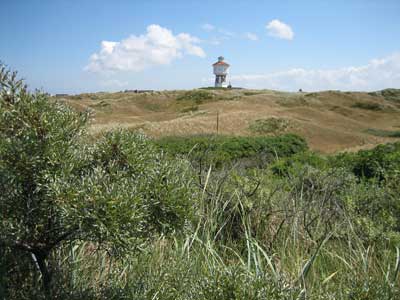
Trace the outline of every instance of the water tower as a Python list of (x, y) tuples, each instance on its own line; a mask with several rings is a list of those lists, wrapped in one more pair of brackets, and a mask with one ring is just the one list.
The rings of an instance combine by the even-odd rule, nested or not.
[(218, 62), (214, 63), (213, 66), (213, 72), (216, 76), (215, 81), (215, 87), (227, 87), (226, 79), (228, 72), (229, 67), (230, 65), (225, 62), (224, 61), (224, 57), (220, 56), (219, 58), (218, 56)]

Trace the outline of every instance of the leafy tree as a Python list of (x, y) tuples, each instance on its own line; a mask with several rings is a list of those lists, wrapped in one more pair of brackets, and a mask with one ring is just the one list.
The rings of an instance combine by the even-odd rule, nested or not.
[(88, 113), (79, 113), (39, 92), (29, 93), (21, 81), (16, 79), (16, 75), (1, 67), (0, 72), (0, 199), (0, 246), (9, 254), (15, 252), (26, 253), (25, 258), (30, 256), (32, 265), (40, 271), (43, 291), (47, 299), (55, 296), (54, 279), (55, 269), (51, 264), (56, 250), (68, 241), (91, 241), (95, 247), (106, 247), (111, 255), (122, 254), (128, 250), (140, 247), (156, 233), (167, 233), (183, 226), (191, 207), (191, 184), (186, 175), (186, 164), (167, 160), (142, 136), (123, 131), (107, 134), (92, 146), (87, 142), (89, 138), (85, 130), (88, 119)]

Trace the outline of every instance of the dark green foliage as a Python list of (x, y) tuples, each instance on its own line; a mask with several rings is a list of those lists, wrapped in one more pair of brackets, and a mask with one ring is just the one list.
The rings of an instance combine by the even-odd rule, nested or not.
[(213, 164), (217, 166), (221, 166), (227, 164), (231, 164), (239, 162), (248, 166), (261, 166), (271, 162), (278, 158), (285, 157), (289, 157), (297, 153), (307, 150), (307, 145), (304, 139), (298, 136), (292, 134), (282, 135), (283, 136), (271, 137), (266, 136), (248, 137), (218, 136), (205, 135), (182, 137), (165, 137), (155, 141), (158, 146), (172, 156), (182, 155), (186, 155), (193, 161), (199, 164)]
[[(0, 191), (0, 214), (2, 218), (0, 225), (0, 246), (10, 250), (17, 255), (32, 255), (31, 264), (36, 268), (32, 257), (37, 261), (37, 267), (41, 271), (44, 288), (49, 293), (52, 270), (48, 267), (46, 262), (52, 250), (65, 240), (75, 235), (80, 229), (78, 223), (70, 223), (65, 213), (64, 199), (57, 197), (58, 188), (55, 182), (62, 178), (73, 178), (79, 175), (86, 164), (86, 156), (80, 143), (87, 117), (85, 114), (78, 114), (68, 107), (49, 101), (46, 94), (38, 93), (30, 94), (10, 76), (3, 72), (0, 85), (1, 89), (0, 100)], [(68, 182), (62, 184), (68, 187)], [(21, 263), (27, 260), (21, 258)]]
[(393, 175), (400, 170), (400, 142), (396, 142), (378, 146), (370, 150), (362, 150), (356, 153), (344, 153), (336, 156), (330, 161), (333, 165), (346, 167), (358, 177), (369, 179), (375, 178), (382, 180), (386, 177)]
[[(186, 220), (191, 218), (191, 200), (193, 192), (190, 177), (184, 175), (189, 175), (188, 165), (181, 161), (176, 161), (169, 159), (160, 153), (153, 144), (143, 135), (121, 130), (107, 133), (96, 143), (93, 153), (94, 163), (110, 176), (107, 180), (106, 189), (113, 187), (121, 192), (121, 196), (131, 200), (131, 205), (128, 209), (137, 213), (139, 219), (137, 223), (132, 220), (126, 220), (136, 227), (131, 229), (137, 232), (136, 237), (141, 236), (145, 238), (151, 237), (153, 233), (166, 233), (182, 228)], [(121, 219), (112, 219), (121, 225)]]

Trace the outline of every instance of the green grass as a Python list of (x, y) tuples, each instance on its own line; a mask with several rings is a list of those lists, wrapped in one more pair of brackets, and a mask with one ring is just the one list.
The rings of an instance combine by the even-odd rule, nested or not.
[(233, 171), (222, 177), (212, 171), (203, 175), (201, 191), (198, 195), (197, 221), (187, 225), (185, 233), (171, 238), (155, 237), (151, 244), (140, 252), (121, 258), (111, 259), (105, 250), (88, 251), (94, 247), (89, 243), (66, 245), (59, 255), (72, 254), (63, 266), (67, 272), (68, 289), (63, 287), (60, 292), (70, 291), (63, 296), (69, 299), (192, 299), (197, 300), (260, 299), (387, 299), (394, 300), (400, 297), (398, 277), (399, 257), (395, 247), (384, 241), (388, 233), (381, 237), (370, 237), (371, 232), (362, 226), (379, 226), (379, 221), (361, 225), (370, 212), (352, 207), (368, 193), (372, 193), (368, 200), (383, 204), (386, 200), (383, 195), (378, 196), (379, 187), (371, 185), (371, 190), (364, 191), (361, 185), (338, 170), (325, 172), (304, 167), (293, 171), (287, 179), (277, 181), (272, 174), (265, 170), (240, 175)]
[[(288, 169), (285, 177), (274, 175), (269, 168), (253, 169), (246, 172), (234, 169), (222, 171), (206, 168), (205, 172), (193, 174), (197, 191), (191, 196), (196, 200), (193, 209), (194, 218), (186, 223), (183, 231), (170, 237), (155, 235), (145, 247), (121, 257), (111, 256), (108, 249), (96, 249), (96, 244), (89, 242), (66, 243), (55, 255), (61, 262), (57, 270), (58, 290), (58, 299), (145, 299), (241, 300), (334, 299), (348, 299), (395, 300), (400, 298), (399, 278), (400, 262), (399, 244), (400, 235), (396, 225), (400, 220), (400, 208), (398, 202), (399, 185), (393, 184), (389, 181), (381, 183), (360, 181), (341, 167), (319, 168), (320, 163), (314, 163), (317, 155), (308, 153), (303, 159), (299, 153), (296, 161), (302, 162)], [(27, 298), (41, 299), (39, 291), (33, 286), (24, 285), (14, 290), (15, 294), (8, 299), (20, 299), (24, 292)], [(385, 153), (398, 153), (397, 147), (386, 147)], [(377, 148), (374, 153), (383, 151)]]

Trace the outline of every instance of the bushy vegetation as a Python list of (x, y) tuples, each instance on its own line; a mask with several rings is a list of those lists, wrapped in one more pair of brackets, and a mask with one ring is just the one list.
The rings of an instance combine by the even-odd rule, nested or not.
[[(80, 114), (40, 93), (29, 93), (15, 75), (2, 68), (0, 74), (0, 264), (0, 299), (192, 299), (197, 300), (260, 299), (361, 299), (400, 299), (399, 273), (400, 269), (400, 143), (379, 146), (375, 149), (326, 157), (309, 151), (304, 140), (294, 135), (249, 138), (220, 136), (171, 137), (153, 141), (140, 134), (119, 130), (93, 138), (86, 133), (87, 114)], [(204, 156), (204, 168), (193, 168), (193, 155)], [(258, 161), (260, 155), (266, 159), (262, 164), (237, 164), (245, 160)]]
[(165, 137), (157, 140), (156, 143), (160, 148), (170, 155), (175, 156), (179, 155), (188, 157), (196, 166), (201, 165), (211, 165), (219, 167), (226, 165), (240, 164), (243, 166), (265, 166), (280, 157), (289, 157), (297, 153), (307, 150), (307, 145), (304, 139), (298, 136), (290, 134), (273, 137), (266, 136), (248, 137), (240, 137), (216, 135), (179, 136)]
[[(81, 242), (91, 242), (91, 247), (106, 250), (112, 257), (139, 250), (158, 234), (167, 234), (181, 228), (190, 219), (192, 206), (191, 199), (192, 195), (190, 178), (184, 176), (188, 169), (184, 163), (173, 162), (162, 156), (147, 139), (140, 135), (119, 131), (107, 134), (94, 143), (85, 143), (89, 136), (84, 132), (88, 114), (80, 114), (65, 106), (51, 101), (42, 93), (29, 94), (15, 77), (3, 68), (0, 73), (3, 77), (1, 82), (0, 125), (0, 212), (2, 218), (0, 225), (0, 235), (3, 287), (14, 286), (14, 290), (7, 292), (5, 297), (18, 299), (35, 297), (41, 289), (46, 298), (55, 298), (60, 288), (57, 269), (62, 260), (68, 256), (59, 257), (59, 253), (66, 243), (77, 245)], [(34, 271), (35, 267), (41, 276), (40, 280)], [(43, 283), (39, 289), (38, 281)]]
[(356, 176), (361, 179), (372, 179), (383, 180), (387, 177), (392, 177), (398, 175), (400, 171), (400, 142), (395, 143), (391, 143), (384, 145), (380, 145), (370, 150), (362, 150), (357, 153), (346, 153), (338, 155), (332, 159), (332, 165), (340, 165), (346, 168)]

